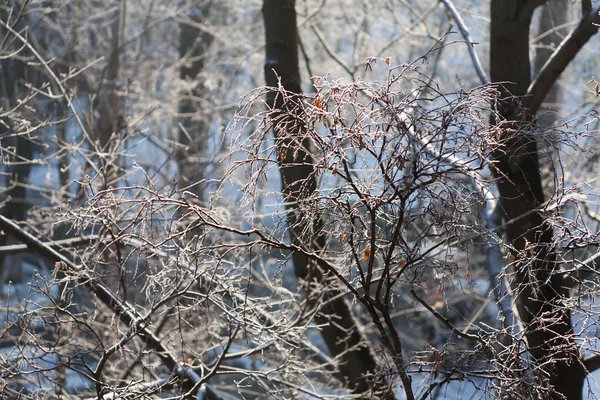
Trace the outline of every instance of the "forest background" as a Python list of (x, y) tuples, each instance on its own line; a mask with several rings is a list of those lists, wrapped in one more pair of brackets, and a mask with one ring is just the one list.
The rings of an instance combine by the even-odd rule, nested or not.
[(0, 5), (0, 230), (0, 390), (3, 398), (223, 398), (362, 398), (435, 399), (470, 398), (579, 399), (600, 397), (594, 372), (600, 367), (597, 308), (599, 223), (597, 186), (600, 4), (590, 0), (319, 1), (8, 0)]

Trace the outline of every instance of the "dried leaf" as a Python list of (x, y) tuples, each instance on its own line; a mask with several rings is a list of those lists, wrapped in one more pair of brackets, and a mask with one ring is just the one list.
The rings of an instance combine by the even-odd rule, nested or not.
[(371, 256), (371, 249), (368, 245), (365, 249), (363, 256), (363, 257), (365, 261), (369, 261), (369, 260)]
[(316, 97), (316, 98), (314, 102), (315, 106), (319, 109), (322, 109), (323, 108), (323, 104), (321, 99), (319, 98), (321, 97)]
[(342, 234), (339, 239), (340, 245), (344, 245), (342, 244), (347, 241), (347, 236), (346, 234)]
[(440, 364), (439, 362), (435, 364), (434, 375), (437, 379), (437, 377), (440, 371), (441, 367), (441, 362)]
[(391, 58), (390, 57), (386, 57), (385, 60), (385, 62), (389, 65), (391, 61)]
[(278, 155), (280, 160), (283, 161), (285, 161), (287, 157), (287, 151), (285, 149), (281, 148), (278, 151)]

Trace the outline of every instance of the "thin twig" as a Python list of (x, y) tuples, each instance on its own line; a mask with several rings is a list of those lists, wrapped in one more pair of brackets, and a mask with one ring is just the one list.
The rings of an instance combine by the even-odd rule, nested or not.
[(311, 28), (323, 46), (324, 50), (329, 54), (331, 58), (335, 60), (350, 76), (355, 81), (355, 76), (354, 72), (346, 62), (333, 50), (320, 30), (312, 23)]
[(411, 288), (410, 292), (414, 298), (433, 314), (436, 318), (446, 325), (450, 330), (462, 338), (476, 341), (485, 344), (479, 336), (465, 333), (458, 329), (451, 323), (449, 319), (440, 314), (439, 312), (434, 309), (423, 299), (419, 296), (413, 288)]
[[(53, 248), (57, 247), (68, 246), (73, 246), (84, 245), (89, 243), (94, 240), (98, 239), (98, 235), (88, 235), (90, 236), (77, 237), (66, 239), (51, 241), (47, 242), (43, 242), (45, 245)], [(15, 245), (0, 246), (0, 254), (12, 254), (24, 252), (30, 248), (25, 244), (13, 244)]]
[[(75, 264), (69, 259), (24, 230), (11, 220), (0, 214), (0, 229), (15, 237), (28, 246), (33, 251), (52, 262), (57, 263), (57, 267), (64, 268), (66, 273), (70, 273), (74, 279), (78, 279), (92, 291), (98, 299), (108, 306), (124, 325), (129, 326), (137, 325), (143, 318), (130, 304), (121, 300), (105, 286), (96, 279), (91, 279), (85, 267)], [(162, 343), (161, 339), (157, 337), (144, 326), (137, 334), (144, 339), (148, 347), (152, 349), (162, 362), (174, 375), (180, 375), (183, 379), (184, 390), (192, 390), (203, 383), (199, 376), (191, 369), (180, 364), (168, 348)]]

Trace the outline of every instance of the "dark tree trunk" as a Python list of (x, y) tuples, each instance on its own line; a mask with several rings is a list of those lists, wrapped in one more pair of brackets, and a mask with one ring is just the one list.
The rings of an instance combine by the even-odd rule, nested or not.
[[(187, 83), (180, 94), (179, 111), (180, 116), (179, 143), (184, 146), (176, 154), (181, 177), (181, 184), (189, 191), (197, 195), (199, 199), (203, 200), (202, 181), (205, 177), (205, 173), (207, 153), (207, 108), (203, 101), (206, 97), (206, 91), (201, 74), (204, 70), (207, 53), (213, 41), (213, 35), (202, 30), (197, 26), (181, 21), (180, 26), (179, 53), (181, 61), (180, 78)], [(191, 20), (198, 24), (202, 24), (208, 16), (212, 5), (212, 1), (203, 1), (192, 9)]]
[[(0, 212), (3, 216), (16, 221), (23, 221), (30, 207), (27, 201), (27, 190), (25, 185), (29, 183), (29, 178), (35, 145), (25, 136), (13, 130), (14, 125), (10, 116), (3, 119), (0, 125), (0, 138), (5, 138), (0, 145), (10, 147), (14, 150), (15, 155), (4, 155), (8, 161), (6, 167), (4, 179), (5, 188), (10, 188), (2, 191), (2, 200), (9, 199)], [(0, 95), (3, 99), (3, 104), (0, 105), (4, 110), (9, 110), (17, 105), (17, 100), (22, 94), (23, 84), (27, 74), (28, 68), (25, 61), (15, 57), (0, 60)], [(22, 281), (21, 254), (6, 256), (0, 253), (0, 295), (3, 295), (2, 291), (4, 281), (16, 283)], [(7, 38), (5, 53), (11, 53), (22, 46), (5, 27), (0, 29), (2, 38)], [(10, 14), (1, 6), (0, 11), (0, 18), (11, 25), (18, 23), (13, 28), (18, 30), (22, 29), (26, 19), (22, 19), (17, 22), (8, 18), (11, 14), (14, 20), (21, 10), (16, 9)], [(4, 232), (0, 232), (0, 246), (17, 243)], [(24, 110), (19, 107), (16, 112), (17, 116)], [(33, 80), (33, 84), (39, 83)]]
[[(100, 190), (105, 190), (118, 185), (122, 138), (121, 132), (124, 128), (124, 118), (121, 113), (121, 100), (117, 83), (121, 72), (121, 56), (124, 28), (125, 30), (126, 0), (116, 0), (110, 28), (110, 53), (107, 64), (103, 72), (102, 80), (98, 96), (98, 102), (97, 111), (99, 115), (95, 133), (95, 138), (100, 154), (96, 154), (101, 172)], [(109, 251), (103, 254), (102, 262), (99, 266), (104, 277), (104, 283), (112, 290), (126, 300), (127, 296), (127, 286), (125, 269), (118, 251)], [(109, 225), (105, 233), (110, 237), (114, 237), (114, 225)], [(113, 249), (118, 250), (117, 245)]]
[[(582, 386), (586, 373), (580, 359), (578, 347), (572, 339), (573, 332), (569, 310), (561, 304), (561, 299), (568, 296), (556, 259), (552, 227), (538, 209), (544, 200), (538, 157), (538, 145), (531, 129), (531, 117), (515, 98), (509, 96), (524, 96), (531, 82), (529, 52), (529, 31), (533, 11), (540, 2), (529, 0), (492, 0), (491, 8), (490, 63), (492, 82), (503, 83), (502, 100), (498, 104), (501, 117), (504, 121), (502, 134), (504, 145), (495, 152), (495, 174), (497, 178), (501, 204), (507, 221), (522, 217), (508, 225), (505, 232), (509, 243), (514, 247), (513, 254), (515, 258), (512, 285), (519, 317), (524, 329), (538, 385), (545, 385), (552, 392), (547, 399), (566, 398), (570, 400), (581, 399)], [(547, 384), (542, 380), (547, 373)]]
[[(363, 393), (373, 390), (379, 393), (387, 392), (387, 387), (382, 379), (374, 388), (367, 376), (375, 374), (378, 370), (375, 357), (349, 304), (336, 285), (323, 270), (303, 253), (295, 252), (292, 256), (295, 274), (305, 284), (307, 298), (311, 306), (316, 306), (317, 299), (324, 304), (316, 318), (317, 323), (323, 326), (321, 333), (332, 357), (340, 357), (339, 369), (346, 385), (356, 393)], [(273, 90), (267, 96), (268, 107), (284, 112), (274, 118), (274, 129), (280, 157), (279, 162), (287, 213), (287, 222), (292, 241), (296, 245), (316, 251), (326, 247), (326, 238), (322, 232), (322, 221), (319, 215), (306, 215), (299, 206), (305, 198), (312, 195), (317, 189), (314, 161), (311, 151), (312, 142), (302, 135), (303, 125), (300, 111), (293, 105), (300, 101), (300, 96), (289, 96), (286, 100)], [(265, 79), (268, 86), (277, 87), (279, 78), (284, 89), (292, 93), (301, 94), (301, 83), (298, 60), (295, 2), (291, 0), (265, 0), (263, 5), (266, 39)], [(301, 225), (313, 227), (314, 234), (310, 242), (302, 240)], [(326, 293), (323, 298), (321, 293), (315, 293), (314, 286), (326, 287)]]
[(119, 134), (123, 122), (120, 110), (120, 98), (118, 94), (117, 81), (119, 79), (121, 50), (122, 32), (124, 28), (125, 4), (122, 0), (117, 0), (111, 28), (111, 35), (110, 54), (107, 65), (103, 73), (103, 80), (98, 98), (99, 102), (98, 109), (99, 117), (96, 136), (101, 152), (107, 155), (105, 157), (99, 156), (99, 162), (103, 172), (103, 189), (116, 184), (119, 160), (117, 156), (119, 152), (117, 147), (121, 145)]

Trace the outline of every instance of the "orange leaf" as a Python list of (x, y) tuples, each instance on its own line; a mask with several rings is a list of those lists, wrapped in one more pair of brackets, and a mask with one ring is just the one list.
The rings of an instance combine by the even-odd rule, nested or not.
[(281, 161), (285, 161), (287, 156), (287, 153), (285, 149), (281, 148), (280, 148), (278, 152), (279, 157)]
[(371, 249), (368, 245), (365, 249), (363, 256), (363, 257), (365, 261), (369, 261), (369, 260), (371, 256)]
[(515, 257), (512, 253), (510, 256), (510, 261), (513, 262), (515, 261)]
[(385, 62), (389, 65), (391, 61), (391, 58), (390, 57), (386, 57), (385, 60)]
[(317, 97), (314, 102), (315, 106), (320, 109), (324, 108), (323, 107), (323, 104), (321, 99), (318, 97)]

